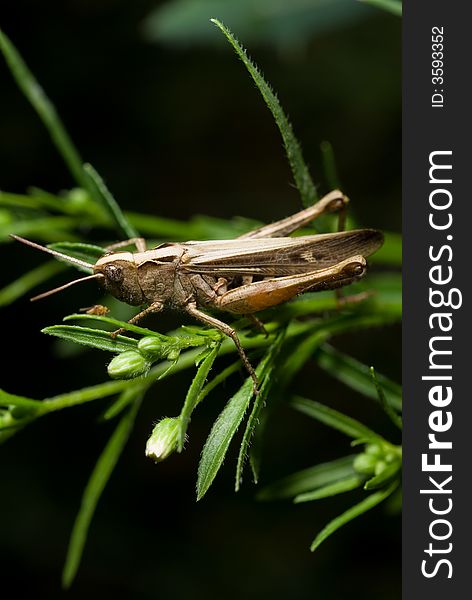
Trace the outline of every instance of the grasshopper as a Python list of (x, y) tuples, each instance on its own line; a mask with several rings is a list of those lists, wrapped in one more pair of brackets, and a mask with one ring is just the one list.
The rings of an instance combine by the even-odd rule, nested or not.
[[(107, 247), (104, 255), (93, 265), (13, 235), (14, 239), (74, 264), (91, 269), (93, 274), (71, 282), (31, 299), (37, 300), (82, 281), (95, 279), (116, 298), (133, 306), (147, 306), (128, 322), (134, 324), (149, 314), (159, 312), (166, 307), (183, 311), (205, 324), (218, 329), (233, 340), (241, 358), (257, 389), (257, 377), (234, 328), (205, 311), (214, 309), (234, 315), (246, 316), (258, 323), (254, 313), (283, 303), (306, 291), (333, 290), (352, 283), (362, 277), (366, 270), (366, 258), (383, 244), (383, 236), (379, 231), (367, 229), (294, 237), (288, 236), (324, 213), (339, 212), (343, 216), (348, 200), (339, 190), (334, 190), (310, 207), (282, 220), (263, 226), (232, 240), (190, 241), (183, 243), (164, 243), (152, 249), (147, 249), (143, 238), (135, 238)], [(135, 244), (137, 252), (116, 250)], [(111, 333), (115, 337), (121, 330)]]

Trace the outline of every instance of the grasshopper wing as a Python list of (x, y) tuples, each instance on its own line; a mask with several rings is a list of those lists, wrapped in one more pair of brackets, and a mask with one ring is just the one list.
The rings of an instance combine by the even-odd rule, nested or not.
[(267, 277), (281, 277), (293, 274), (323, 270), (355, 255), (368, 256), (377, 250), (383, 243), (383, 236), (379, 231), (367, 229), (300, 237), (290, 237), (228, 240), (201, 242), (188, 242), (184, 244), (185, 254), (178, 270), (190, 273), (208, 274), (224, 277), (231, 277), (239, 275), (247, 275)]

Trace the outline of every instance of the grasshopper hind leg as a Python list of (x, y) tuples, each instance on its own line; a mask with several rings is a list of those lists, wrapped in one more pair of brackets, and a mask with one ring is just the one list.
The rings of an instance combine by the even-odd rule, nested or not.
[(254, 394), (258, 394), (258, 381), (257, 376), (242, 346), (236, 331), (226, 323), (208, 315), (197, 308), (196, 304), (192, 303), (187, 305), (184, 310), (189, 314), (198, 320), (219, 330), (228, 336), (232, 339), (237, 349), (243, 363), (253, 381)]

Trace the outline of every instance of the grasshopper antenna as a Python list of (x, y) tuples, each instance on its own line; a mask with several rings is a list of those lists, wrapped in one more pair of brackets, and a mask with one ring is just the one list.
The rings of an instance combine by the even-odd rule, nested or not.
[[(40, 245), (36, 243), (13, 234), (10, 234), (10, 237), (17, 241), (34, 248), (66, 261), (75, 265), (90, 269), (93, 269), (94, 265), (85, 261), (72, 257), (60, 252)], [(102, 278), (105, 276), (99, 272), (95, 274), (89, 275), (69, 282), (63, 285), (33, 297), (29, 300), (34, 301), (39, 300), (66, 289), (71, 286), (84, 281)]]
[(40, 245), (16, 235), (10, 233), (10, 237), (17, 241), (34, 248), (66, 261), (72, 264), (90, 269), (93, 269), (94, 265), (85, 261), (69, 256), (68, 255), (46, 247)]
[(44, 298), (61, 291), (71, 286), (81, 282), (93, 279), (97, 279), (105, 277), (100, 273), (96, 273), (98, 274), (89, 275), (69, 282), (63, 285), (30, 298), (30, 301), (36, 301)]

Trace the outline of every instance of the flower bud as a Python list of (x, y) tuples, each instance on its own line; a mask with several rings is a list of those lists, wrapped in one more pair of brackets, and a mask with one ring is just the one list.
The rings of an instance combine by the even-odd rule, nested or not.
[(114, 357), (108, 366), (108, 373), (111, 378), (116, 379), (130, 379), (141, 375), (147, 371), (149, 367), (148, 363), (140, 353), (134, 350), (130, 350), (122, 353)]
[(178, 359), (180, 354), (180, 349), (174, 348), (175, 349), (171, 349), (167, 354), (167, 357), (166, 357), (169, 361), (173, 361)]
[(377, 462), (375, 466), (375, 475), (379, 475), (381, 473), (386, 469), (387, 465), (385, 461), (381, 460)]
[(156, 424), (146, 444), (146, 456), (157, 462), (163, 461), (177, 449), (179, 436), (180, 422), (179, 418), (164, 418)]
[(361, 453), (356, 456), (353, 463), (353, 468), (359, 473), (367, 475), (370, 475), (374, 473), (376, 465), (378, 458), (370, 454), (365, 453)]
[(139, 340), (138, 345), (138, 349), (145, 357), (149, 357), (151, 359), (157, 358), (163, 355), (164, 349), (164, 345), (161, 340), (154, 336), (145, 336)]

